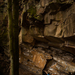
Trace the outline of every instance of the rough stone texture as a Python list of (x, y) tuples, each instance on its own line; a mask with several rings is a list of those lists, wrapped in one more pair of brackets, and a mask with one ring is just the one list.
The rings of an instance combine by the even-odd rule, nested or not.
[[(27, 62), (27, 60), (30, 60), (28, 62), (31, 62), (31, 64), (34, 64), (34, 66), (38, 67), (38, 68), (43, 69), (45, 66), (46, 65), (46, 62), (47, 60), (46, 59), (52, 59), (52, 57), (48, 53), (46, 53), (39, 48), (38, 49), (29, 50), (24, 47), (24, 48), (22, 48), (23, 50), (22, 54), (19, 55), (23, 57), (20, 57), (20, 59), (22, 58), (22, 61), (21, 62), (25, 62), (26, 61)], [(24, 60), (26, 60), (24, 61)], [(25, 64), (24, 64), (25, 65)]]
[(19, 46), (22, 42), (22, 30), (21, 28), (19, 35)]
[[(75, 46), (74, 48), (75, 40), (75, 29), (74, 24), (75, 18), (75, 2), (72, 1), (74, 0), (40, 0), (36, 1), (31, 0), (33, 1), (28, 1), (27, 5), (26, 6), (26, 10), (23, 12), (26, 13), (22, 15), (22, 39), (23, 37), (22, 41), (24, 42), (24, 46), (20, 46), (22, 47), (21, 49), (20, 62), (21, 64), (26, 66), (25, 68), (30, 71), (34, 73), (36, 75), (42, 75), (42, 71), (46, 70), (49, 74), (54, 75), (69, 75), (67, 74), (71, 73), (70, 75), (75, 72), (75, 57), (74, 59), (75, 51)], [(31, 9), (32, 9), (32, 11), (31, 12), (27, 12)], [(31, 8), (31, 5), (35, 6)], [(34, 42), (34, 44), (31, 43)], [(33, 10), (34, 9), (34, 12)]]
[[(20, 2), (20, 7), (21, 5), (19, 12), (19, 27), (23, 26), (22, 27), (22, 28), (19, 35), (19, 46), (20, 44), (19, 51), (19, 62), (21, 63), (20, 66), (20, 75), (42, 75), (43, 68), (45, 70), (52, 75), (68, 75), (70, 71), (71, 74), (70, 75), (75, 72), (75, 40), (75, 25), (75, 2), (72, 1), (74, 0), (35, 0), (25, 0), (21, 1)], [(5, 14), (5, 19), (3, 23), (2, 21), (3, 19), (3, 14), (0, 14), (0, 27), (4, 22), (3, 26), (6, 26), (7, 28), (7, 18)], [(8, 55), (10, 53), (7, 51), (8, 47), (5, 48), (4, 53)], [(3, 27), (3, 30), (1, 30), (0, 29), (1, 33), (6, 30)], [(32, 4), (34, 7), (31, 8), (31, 7)], [(48, 66), (48, 68), (46, 70), (47, 64)], [(25, 8), (23, 5), (25, 5), (26, 4)], [(6, 10), (3, 11), (6, 12)], [(2, 39), (0, 39), (0, 40), (4, 40)], [(49, 62), (49, 66), (48, 63), (48, 61)], [(31, 11), (30, 8), (32, 9)], [(23, 9), (23, 13), (22, 11)], [(21, 19), (22, 17), (22, 21)], [(8, 43), (7, 45), (9, 45)], [(2, 0), (0, 1), (1, 2)], [(2, 43), (1, 44), (2, 46)], [(54, 64), (51, 64), (52, 63)]]
[[(39, 35), (41, 32), (41, 35), (44, 34), (44, 36), (48, 36), (59, 37), (66, 37), (73, 36), (74, 34), (74, 14), (75, 10), (74, 9), (75, 3), (73, 3), (73, 0), (70, 1), (70, 0), (63, 1), (59, 0), (58, 1), (54, 0), (50, 1), (52, 0), (45, 0), (47, 1), (43, 0), (39, 0), (41, 1), (37, 1), (39, 2), (35, 5), (35, 1), (33, 1), (33, 5), (36, 7), (33, 8), (36, 8), (36, 13), (35, 11), (34, 15), (37, 15), (34, 17), (33, 15), (34, 19), (33, 17), (32, 20), (27, 17), (31, 16), (30, 13), (27, 13), (26, 15), (23, 14), (24, 19), (23, 17), (22, 22), (22, 26), (25, 27), (30, 28), (29, 31), (30, 31), (30, 35)], [(36, 24), (37, 19), (39, 20), (42, 22), (44, 20), (43, 25), (44, 23), (43, 27), (44, 25), (44, 30), (40, 29)], [(39, 17), (41, 16), (43, 18), (42, 21), (39, 19), (41, 18), (38, 19), (38, 15)], [(33, 10), (31, 13), (32, 14), (33, 14)], [(57, 2), (59, 3), (61, 4), (57, 4)], [(28, 4), (29, 7), (30, 9), (30, 6)], [(31, 2), (27, 3), (29, 4)], [(27, 8), (26, 12), (28, 10)], [(41, 27), (41, 24), (40, 25)]]
[[(74, 9), (73, 11), (74, 7), (75, 4), (73, 2), (73, 5), (71, 7), (64, 11), (60, 11), (55, 14), (51, 15), (52, 18), (51, 19), (48, 19), (48, 17), (45, 18), (45, 22), (46, 21), (50, 20), (55, 19), (55, 23), (56, 21), (55, 25), (53, 20), (52, 23), (53, 24), (47, 25), (51, 27), (48, 29), (49, 28), (45, 27), (44, 34), (44, 35), (48, 36), (61, 37), (63, 36), (66, 37), (74, 35), (74, 25), (73, 27), (74, 23), (74, 17), (73, 19), (74, 15), (74, 11), (75, 13)], [(51, 25), (53, 26), (54, 25), (53, 29), (55, 26), (56, 30), (55, 31), (50, 29), (52, 29)], [(50, 31), (46, 31), (48, 30), (46, 29), (50, 30), (52, 30)], [(48, 21), (46, 24), (49, 23)], [(51, 34), (55, 33), (54, 34), (54, 35)], [(53, 31), (55, 32), (50, 32)], [(71, 13), (71, 11), (72, 11), (72, 12)], [(48, 14), (47, 13), (47, 15), (48, 15)], [(52, 16), (53, 16), (54, 17), (52, 17)], [(58, 21), (59, 21), (59, 22), (58, 23)]]
[(73, 54), (67, 52), (60, 49), (55, 48), (51, 47), (50, 46), (50, 50), (49, 47), (43, 47), (42, 44), (40, 46), (40, 42), (38, 45), (34, 45), (36, 48), (29, 49), (25, 48), (24, 43), (23, 46), (21, 45), (20, 60), (22, 61), (20, 63), (23, 65), (25, 65), (24, 69), (26, 69), (32, 72), (36, 75), (39, 74), (37, 75), (42, 75), (42, 71), (43, 69), (52, 75), (55, 75), (53, 74), (58, 75), (67, 75), (70, 73), (68, 72), (73, 73), (75, 72), (75, 58)]
[(9, 75), (10, 69), (10, 61), (8, 56), (4, 54), (3, 50), (0, 46), (0, 75)]
[(42, 75), (42, 71), (44, 68), (46, 64), (48, 58), (48, 60), (52, 59), (52, 57), (50, 56), (51, 55), (47, 53), (40, 48), (34, 48), (30, 50), (31, 49), (24, 48), (26, 47), (21, 45), (21, 47), (19, 53), (19, 62), (23, 65), (25, 65), (26, 69), (32, 72), (37, 75), (38, 73), (38, 75)]
[(49, 25), (46, 25), (44, 31), (44, 36), (55, 36), (57, 25), (56, 27), (54, 22), (53, 24)]
[(22, 38), (23, 42), (25, 42), (32, 43), (34, 39), (33, 38), (30, 34), (30, 33), (26, 28), (22, 27)]

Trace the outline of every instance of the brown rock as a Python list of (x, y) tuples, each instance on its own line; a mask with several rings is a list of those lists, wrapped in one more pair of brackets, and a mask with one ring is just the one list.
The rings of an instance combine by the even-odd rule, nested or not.
[(41, 7), (37, 10), (37, 15), (41, 15), (39, 14), (44, 13), (45, 9)]
[(22, 28), (19, 34), (19, 46), (22, 42)]
[(34, 40), (29, 31), (27, 28), (22, 27), (22, 40), (23, 42), (32, 43)]
[(47, 53), (42, 53), (41, 51), (41, 53), (38, 51), (32, 51), (33, 55), (34, 55), (33, 60), (33, 61), (37, 67), (41, 68), (42, 69), (45, 67), (46, 63), (47, 60), (45, 59), (52, 59), (52, 57)]
[(40, 0), (41, 6), (44, 7), (45, 5), (45, 0)]
[(44, 17), (44, 24), (50, 24), (50, 20), (53, 18), (51, 18), (52, 14), (51, 16), (49, 11)]
[(48, 25), (45, 26), (44, 33), (45, 36), (55, 36), (55, 31), (56, 33), (57, 26), (55, 26), (55, 22), (54, 24)]
[(23, 42), (32, 43), (34, 39), (33, 38), (31, 35), (27, 34), (28, 35), (22, 36), (22, 38)]
[[(46, 64), (47, 59), (51, 59), (53, 58), (49, 55), (51, 54), (46, 53), (42, 50), (39, 48), (35, 49), (35, 48), (32, 50), (27, 49), (25, 48), (21, 48), (24, 49), (20, 52), (23, 53), (21, 55), (21, 59), (24, 65), (24, 62), (27, 62), (28, 59), (28, 62), (31, 62), (34, 63), (34, 67), (35, 66), (42, 69), (43, 70)], [(28, 63), (30, 64), (32, 63)]]
[(39, 53), (35, 52), (33, 59), (34, 64), (38, 67), (42, 69), (45, 67), (46, 61), (46, 60), (43, 54), (41, 53)]

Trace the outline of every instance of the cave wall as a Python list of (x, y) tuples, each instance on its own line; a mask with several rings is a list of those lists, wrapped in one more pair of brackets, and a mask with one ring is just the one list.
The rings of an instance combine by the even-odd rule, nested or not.
[(63, 38), (67, 37), (74, 36), (75, 29), (74, 25), (74, 21), (75, 19), (74, 17), (75, 13), (74, 15), (75, 9), (75, 2), (72, 1), (74, 0), (68, 0), (64, 1), (64, 0), (63, 1), (59, 0), (58, 1), (54, 0), (50, 1), (52, 0), (45, 0), (47, 1), (41, 0), (36, 0), (38, 1), (33, 0), (29, 0), (25, 6), (24, 7), (22, 14), (21, 25), (22, 23), (22, 39), (24, 42), (28, 42), (29, 43), (33, 42), (34, 37), (36, 39), (37, 37), (41, 37), (50, 36), (60, 38), (64, 37)]
[(35, 73), (35, 75), (43, 75), (42, 71), (46, 70), (49, 74), (54, 75), (73, 75), (73, 74), (75, 71), (75, 63), (74, 59), (75, 51), (75, 38), (74, 40), (75, 36), (74, 37), (75, 30), (74, 23), (75, 17), (74, 19), (75, 6), (75, 2), (72, 1), (74, 0), (35, 0), (29, 0), (24, 6), (21, 19), (21, 23), (20, 42), (20, 54), (19, 63), (20, 61), (21, 65), (24, 65), (24, 69), (25, 68), (29, 71)]

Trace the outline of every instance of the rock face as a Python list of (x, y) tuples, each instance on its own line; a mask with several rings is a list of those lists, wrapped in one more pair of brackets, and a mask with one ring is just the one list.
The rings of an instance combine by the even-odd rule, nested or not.
[[(19, 36), (19, 59), (20, 67), (19, 69), (20, 75), (44, 75), (43, 72), (48, 73), (52, 75), (75, 75), (74, 72), (75, 74), (75, 25), (75, 0), (22, 0), (22, 1), (20, 0), (19, 20), (19, 27), (21, 27), (21, 30)], [(3, 52), (4, 53), (9, 56), (9, 52), (7, 51), (9, 44), (4, 42), (7, 40), (8, 43), (8, 37), (6, 40), (7, 33), (5, 32), (9, 31), (5, 28), (7, 28), (7, 16), (3, 14), (7, 13), (5, 9), (4, 12), (5, 13), (1, 13), (3, 10), (4, 9), (0, 9), (0, 27), (0, 46), (5, 47), (4, 51)], [(0, 2), (3, 2), (3, 0), (0, 0)], [(3, 16), (5, 16), (5, 17), (3, 20)], [(2, 51), (0, 49), (1, 53)], [(0, 55), (1, 57), (3, 56), (1, 55)], [(0, 60), (3, 61), (3, 59)], [(22, 11), (23, 8), (23, 13)], [(8, 62), (6, 63), (8, 64)], [(6, 66), (8, 67), (10, 66)], [(5, 71), (6, 73), (6, 70)], [(9, 73), (9, 70), (8, 71)]]
[[(19, 61), (21, 65), (22, 68), (21, 69), (23, 68), (27, 70), (32, 74), (37, 75), (43, 75), (42, 71), (46, 71), (48, 73), (52, 75), (69, 75), (70, 72), (72, 74), (70, 75), (74, 75), (73, 74), (75, 71), (75, 55), (72, 54), (60, 49), (52, 47), (49, 48), (49, 45), (48, 45), (44, 43), (40, 43), (36, 44), (32, 49), (32, 46), (27, 46), (31, 48), (28, 49), (25, 45), (25, 43), (22, 43), (20, 47), (21, 48), (19, 52), (20, 52)], [(22, 67), (23, 66), (25, 67)]]
[(27, 70), (33, 75), (45, 75), (42, 73), (49, 73), (51, 75), (73, 75), (75, 71), (75, 38), (75, 25), (74, 27), (75, 19), (75, 2), (72, 0), (32, 0), (28, 0), (26, 5), (25, 6), (23, 10), (21, 23), (22, 25), (22, 29), (21, 27), (22, 32), (19, 34), (23, 34), (20, 36), (22, 37), (20, 45), (20, 49), (19, 60), (21, 68), (20, 68), (22, 71), (22, 68)]
[[(31, 3), (29, 0), (28, 3), (26, 6), (26, 9), (24, 8), (25, 11), (23, 11), (24, 15), (23, 13), (22, 21), (22, 25), (24, 27), (22, 27), (23, 29), (26, 28), (24, 29), (28, 31), (22, 31), (26, 33), (27, 32), (28, 32), (26, 37), (25, 39), (29, 37), (32, 39), (31, 35), (35, 35), (48, 36), (58, 37), (58, 38), (73, 36), (75, 32), (73, 31), (75, 30), (74, 23), (75, 17), (74, 19), (75, 13), (74, 15), (75, 9), (74, 10), (75, 5), (75, 1), (74, 3), (73, 0), (64, 0), (66, 1), (62, 0), (45, 0), (47, 1), (43, 0), (35, 1), (32, 0)], [(33, 6), (30, 6), (30, 5), (33, 1), (33, 5), (32, 3)], [(28, 41), (23, 41), (26, 42)], [(33, 11), (34, 10), (36, 11)]]
[(49, 55), (51, 54), (49, 54), (44, 51), (40, 49), (42, 48), (39, 48), (27, 49), (23, 43), (21, 46), (22, 51), (21, 49), (20, 60), (19, 58), (20, 63), (21, 63), (26, 66), (28, 67), (26, 68), (30, 71), (31, 71), (36, 74), (41, 75), (42, 74), (42, 70), (43, 70), (46, 64), (47, 60), (47, 59), (51, 59), (53, 58)]

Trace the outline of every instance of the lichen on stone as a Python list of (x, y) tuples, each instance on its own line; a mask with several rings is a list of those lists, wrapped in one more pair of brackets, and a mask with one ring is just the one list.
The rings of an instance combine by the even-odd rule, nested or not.
[(36, 15), (36, 7), (32, 5), (31, 5), (27, 12), (28, 12), (30, 17), (34, 17), (35, 19)]

